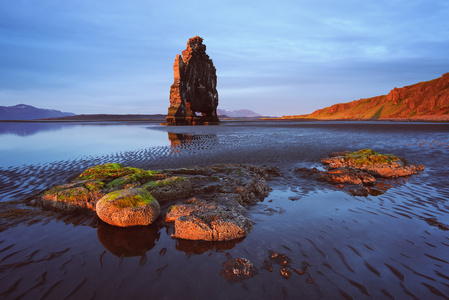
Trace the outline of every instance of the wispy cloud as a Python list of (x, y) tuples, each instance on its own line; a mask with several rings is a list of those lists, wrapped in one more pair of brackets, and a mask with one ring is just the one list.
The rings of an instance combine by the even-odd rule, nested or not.
[(172, 69), (175, 55), (184, 49), (188, 38), (198, 34), (204, 37), (207, 49), (217, 68), (220, 105), (229, 109), (250, 108), (261, 114), (274, 114), (305, 113), (335, 103), (386, 93), (390, 88), (437, 77), (449, 71), (449, 59), (446, 52), (449, 47), (449, 3), (445, 0), (426, 1), (384, 0), (372, 2), (319, 0), (315, 1), (192, 1), (187, 5), (180, 1), (158, 2), (154, 1), (26, 0), (2, 0), (0, 4), (0, 101), (2, 105), (15, 105), (18, 101), (42, 107), (46, 106), (76, 113), (127, 112), (165, 113), (168, 105), (168, 92), (173, 80)]

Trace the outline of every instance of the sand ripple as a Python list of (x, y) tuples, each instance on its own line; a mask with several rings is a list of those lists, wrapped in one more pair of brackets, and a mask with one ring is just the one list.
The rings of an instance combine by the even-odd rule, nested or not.
[[(264, 299), (272, 298), (311, 299), (447, 299), (449, 294), (449, 233), (436, 223), (449, 225), (449, 170), (446, 166), (449, 159), (449, 138), (447, 126), (369, 125), (294, 125), (287, 123), (275, 127), (262, 124), (241, 126), (237, 124), (217, 127), (160, 128), (166, 132), (172, 146), (160, 146), (36, 165), (13, 166), (0, 169), (0, 214), (0, 298), (43, 299), (85, 298), (90, 299), (124, 298), (146, 298), (148, 294), (170, 298), (190, 297)], [(91, 165), (113, 162), (149, 169), (159, 169), (211, 164), (223, 162), (274, 165), (280, 168), (283, 176), (271, 182), (273, 190), (267, 199), (249, 210), (250, 218), (255, 221), (254, 231), (246, 238), (229, 244), (211, 244), (170, 239), (171, 229), (161, 219), (149, 230), (120, 231), (103, 227), (94, 216), (46, 211), (26, 206), (23, 200), (53, 185), (62, 184)], [(392, 181), (393, 188), (380, 196), (355, 197), (330, 189), (328, 185), (301, 177), (292, 171), (297, 167), (317, 165), (318, 158), (337, 151), (366, 148), (407, 157), (411, 162), (424, 163), (426, 170), (420, 175)], [(260, 271), (258, 275), (241, 283), (231, 285), (219, 275), (227, 252), (234, 257), (247, 257)], [(289, 258), (289, 266), (300, 271), (285, 279), (280, 274), (280, 266), (273, 267), (272, 271), (262, 268), (271, 250), (285, 253)]]

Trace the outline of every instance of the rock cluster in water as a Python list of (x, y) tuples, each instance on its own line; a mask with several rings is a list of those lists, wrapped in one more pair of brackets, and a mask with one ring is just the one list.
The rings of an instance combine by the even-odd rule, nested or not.
[(223, 264), (223, 268), (220, 274), (224, 277), (230, 282), (238, 282), (253, 277), (258, 274), (258, 270), (251, 261), (245, 258), (233, 258), (226, 252), (227, 260)]
[[(182, 56), (177, 54), (173, 68), (174, 72), (174, 82), (170, 90), (170, 104), (166, 121), (166, 125), (190, 125), (215, 123), (219, 122), (217, 115), (218, 98), (216, 70), (212, 61), (206, 53), (206, 48), (201, 37), (195, 36), (187, 41), (187, 48), (182, 52)], [(198, 117), (196, 113), (202, 114)]]
[(424, 170), (424, 165), (412, 165), (404, 158), (400, 158), (390, 154), (380, 154), (370, 149), (364, 149), (350, 153), (347, 151), (339, 153), (333, 153), (328, 157), (321, 159), (322, 163), (327, 165), (325, 171), (321, 171), (316, 168), (309, 169), (305, 168), (297, 168), (295, 172), (305, 173), (319, 180), (335, 184), (338, 188), (344, 188), (345, 183), (352, 186), (349, 190), (350, 194), (357, 195), (380, 194), (391, 186), (382, 182), (378, 182), (377, 178), (394, 178), (412, 175)]
[(84, 209), (95, 211), (100, 219), (111, 225), (123, 227), (152, 224), (159, 216), (161, 211), (160, 204), (167, 201), (174, 201), (174, 205), (169, 208), (164, 221), (174, 224), (174, 238), (211, 241), (227, 241), (244, 237), (252, 230), (252, 221), (246, 217), (246, 210), (243, 205), (254, 204), (266, 197), (269, 191), (266, 181), (272, 174), (278, 175), (278, 170), (273, 168), (231, 164), (216, 165), (203, 168), (197, 167), (158, 171), (153, 171), (123, 166), (117, 162), (90, 167), (68, 184), (56, 186), (43, 193), (34, 203), (47, 207), (62, 209)]

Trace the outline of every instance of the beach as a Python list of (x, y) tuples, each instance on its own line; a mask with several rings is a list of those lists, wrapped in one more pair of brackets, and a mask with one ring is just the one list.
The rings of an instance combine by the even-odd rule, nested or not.
[[(6, 299), (137, 299), (155, 297), (162, 299), (196, 298), (238, 299), (447, 299), (449, 294), (449, 233), (443, 225), (449, 226), (449, 124), (429, 123), (320, 121), (228, 121), (216, 126), (162, 126), (152, 122), (86, 124), (46, 123), (42, 130), (32, 125), (22, 127), (9, 123), (0, 130), (0, 141), (29, 142), (28, 150), (16, 161), (2, 159), (0, 169), (0, 296)], [(146, 169), (159, 170), (228, 163), (279, 167), (280, 176), (274, 176), (267, 182), (272, 191), (263, 201), (245, 208), (255, 227), (246, 238), (225, 242), (191, 241), (171, 238), (174, 228), (160, 217), (153, 225), (131, 228), (118, 228), (105, 224), (93, 214), (78, 212), (61, 212), (30, 206), (30, 201), (39, 193), (55, 185), (65, 183), (89, 167), (110, 162)], [(330, 184), (314, 180), (294, 171), (299, 168), (323, 168), (320, 159), (334, 152), (354, 151), (368, 148), (406, 158), (409, 162), (424, 165), (425, 169), (419, 174), (387, 181), (391, 187), (381, 195), (354, 196)], [(257, 273), (245, 280), (233, 281), (222, 276), (223, 264), (231, 258), (247, 258), (257, 269)], [(284, 266), (271, 256), (274, 251), (285, 255), (289, 269), (298, 271), (285, 278), (280, 270)], [(47, 149), (38, 149), (36, 139), (41, 133), (50, 141), (53, 136), (59, 141)], [(79, 149), (68, 141), (89, 133), (90, 142)], [(16, 148), (3, 146), (2, 157), (15, 157)], [(161, 205), (162, 213), (173, 203)], [(40, 151), (39, 161), (31, 156)], [(64, 133), (69, 127), (73, 129), (70, 135)]]

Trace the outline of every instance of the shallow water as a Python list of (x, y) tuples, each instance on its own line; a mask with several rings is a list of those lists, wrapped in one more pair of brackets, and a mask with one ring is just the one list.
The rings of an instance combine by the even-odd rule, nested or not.
[[(427, 222), (423, 218), (435, 218), (442, 224), (449, 225), (449, 124), (318, 122), (227, 122), (220, 126), (164, 127), (153, 124), (52, 124), (44, 130), (25, 135), (27, 125), (0, 130), (0, 281), (0, 297), (11, 299), (70, 299), (145, 298), (149, 295), (164, 299), (184, 298), (255, 299), (330, 299), (446, 299), (449, 294), (449, 232)], [(255, 222), (253, 231), (244, 239), (226, 243), (213, 243), (176, 240), (170, 237), (172, 229), (159, 219), (152, 226), (127, 229), (114, 228), (99, 221), (95, 216), (59, 213), (26, 206), (25, 198), (55, 184), (59, 184), (90, 166), (106, 162), (119, 162), (130, 166), (159, 169), (219, 163), (248, 163), (279, 166), (283, 176), (268, 183), (274, 189), (264, 201), (248, 209), (250, 218)], [(395, 186), (380, 196), (354, 197), (325, 184), (306, 179), (293, 172), (294, 168), (316, 166), (318, 159), (336, 151), (361, 149), (367, 147), (380, 152), (406, 157), (410, 162), (424, 164), (426, 170), (421, 174), (391, 183)], [(220, 273), (228, 256), (249, 258), (259, 270), (257, 275), (241, 282), (228, 282)], [(302, 275), (294, 273), (288, 280), (278, 273), (281, 266), (274, 264), (272, 273), (264, 267), (271, 251), (285, 253), (291, 260), (291, 267), (305, 270)], [(39, 155), (33, 156), (33, 148), (43, 149)], [(20, 149), (27, 152), (27, 157), (8, 158), (22, 155)]]

